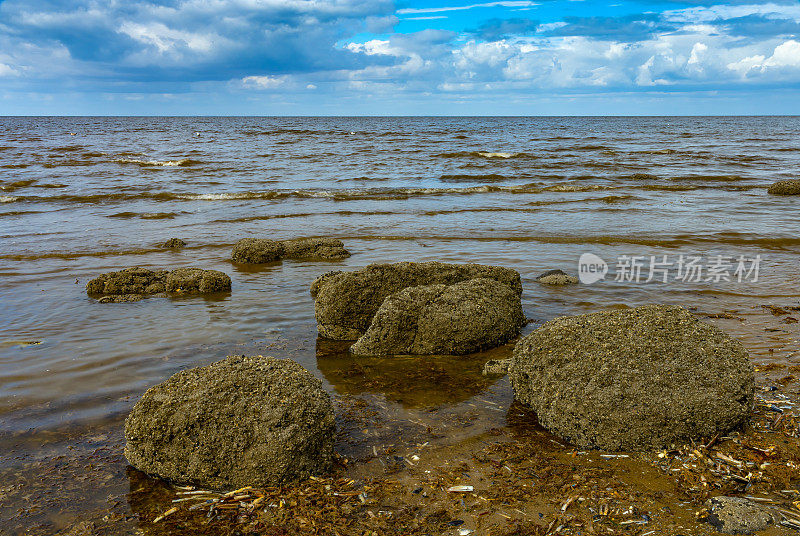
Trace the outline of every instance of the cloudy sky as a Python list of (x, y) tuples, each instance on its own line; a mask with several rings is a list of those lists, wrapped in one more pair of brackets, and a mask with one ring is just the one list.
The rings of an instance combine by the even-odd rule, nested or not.
[(800, 1), (636, 0), (395, 0), (0, 0), (0, 114), (87, 114), (353, 115), (720, 114), (800, 114)]

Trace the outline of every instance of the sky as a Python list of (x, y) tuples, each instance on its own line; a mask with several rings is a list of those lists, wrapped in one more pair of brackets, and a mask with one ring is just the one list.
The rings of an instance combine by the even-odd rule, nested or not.
[(0, 115), (715, 115), (800, 114), (800, 0), (671, 0), (395, 0), (0, 0)]

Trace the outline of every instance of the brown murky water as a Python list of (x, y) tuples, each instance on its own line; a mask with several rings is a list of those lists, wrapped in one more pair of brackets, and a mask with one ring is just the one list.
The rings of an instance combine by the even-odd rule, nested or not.
[[(796, 310), (776, 315), (761, 305), (799, 306), (797, 199), (768, 196), (763, 187), (776, 180), (798, 176), (800, 118), (504, 118), (425, 119), (159, 118), (0, 119), (0, 373), (0, 533), (55, 534), (88, 519), (103, 533), (190, 534), (193, 529), (170, 525), (152, 528), (152, 518), (168, 507), (175, 491), (128, 468), (121, 454), (121, 425), (130, 407), (147, 387), (184, 368), (207, 364), (234, 352), (294, 358), (318, 376), (336, 399), (341, 429), (336, 450), (351, 461), (344, 473), (361, 477), (385, 474), (387, 449), (404, 456), (415, 449), (425, 469), (407, 464), (398, 478), (413, 487), (430, 471), (471, 459), (483, 445), (515, 437), (511, 390), (506, 379), (480, 375), (484, 361), (509, 354), (511, 346), (467, 358), (352, 359), (343, 345), (317, 339), (308, 284), (325, 271), (403, 260), (495, 263), (520, 270), (524, 282), (523, 306), (534, 327), (552, 317), (655, 302), (683, 304), (743, 340), (759, 370), (760, 386), (775, 385), (789, 398), (797, 395), (790, 367), (800, 364)], [(176, 299), (154, 298), (135, 303), (101, 305), (85, 297), (84, 284), (95, 274), (132, 265), (159, 267), (199, 266), (227, 271), (234, 281), (230, 296)], [(231, 244), (243, 237), (335, 236), (344, 240), (353, 257), (334, 263), (288, 261), (251, 269), (228, 262)], [(650, 256), (744, 257), (760, 257), (759, 280), (645, 282)], [(603, 282), (566, 288), (541, 287), (532, 279), (542, 271), (558, 267), (576, 273), (578, 258), (589, 251), (608, 261), (611, 271)], [(674, 509), (684, 500), (650, 464), (637, 459), (595, 459), (591, 463), (609, 463), (632, 476), (632, 489), (654, 483)], [(615, 280), (621, 255), (644, 257), (642, 282)], [(537, 449), (561, 460), (572, 451), (544, 436)], [(164, 251), (157, 244), (174, 235), (190, 242), (182, 251)], [(694, 504), (688, 502), (676, 515), (691, 535)]]

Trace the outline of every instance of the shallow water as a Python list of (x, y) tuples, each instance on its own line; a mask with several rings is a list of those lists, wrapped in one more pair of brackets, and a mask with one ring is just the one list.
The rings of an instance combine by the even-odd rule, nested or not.
[[(509, 347), (464, 360), (354, 361), (343, 348), (317, 339), (308, 285), (322, 273), (380, 262), (427, 260), (497, 264), (517, 269), (523, 276), (525, 312), (533, 321), (528, 330), (556, 316), (654, 302), (677, 303), (707, 314), (733, 310), (749, 321), (713, 320), (742, 339), (757, 363), (798, 361), (796, 324), (776, 329), (761, 304), (799, 305), (797, 198), (766, 195), (766, 186), (777, 180), (797, 177), (800, 164), (800, 118), (0, 118), (0, 453), (0, 469), (37, 475), (31, 464), (64, 456), (73, 462), (93, 448), (118, 446), (121, 422), (133, 402), (147, 388), (183, 368), (210, 363), (234, 352), (293, 357), (319, 377), (333, 394), (374, 399), (398, 422), (430, 418), (441, 422), (475, 411), (475, 423), (458, 438), (504, 424), (505, 415), (477, 399), (507, 406), (512, 396), (506, 380), (487, 379), (479, 374), (484, 360), (509, 353)], [(130, 304), (99, 304), (85, 296), (84, 284), (97, 274), (133, 265), (169, 268), (193, 266), (223, 270), (233, 277), (233, 293), (217, 297), (153, 298)], [(618, 256), (684, 256), (761, 257), (758, 281), (642, 282), (613, 280)], [(281, 262), (254, 268), (232, 265), (228, 260), (233, 242), (247, 236), (278, 238), (332, 236), (342, 238), (353, 257), (339, 262)], [(578, 258), (589, 251), (611, 264), (610, 276), (597, 284), (558, 288), (542, 287), (532, 280), (543, 271), (559, 267), (576, 274)], [(57, 505), (31, 514), (41, 526), (57, 528), (68, 522)], [(115, 452), (111, 484), (128, 487), (124, 463)], [(158, 247), (169, 237), (184, 238), (189, 246), (175, 252)], [(358, 455), (358, 441), (345, 436), (339, 447)]]

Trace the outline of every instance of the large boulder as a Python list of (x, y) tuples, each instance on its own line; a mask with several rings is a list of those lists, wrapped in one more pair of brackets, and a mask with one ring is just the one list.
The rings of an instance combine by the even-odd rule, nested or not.
[(134, 267), (115, 272), (105, 273), (89, 281), (86, 286), (87, 294), (91, 296), (100, 297), (102, 302), (117, 302), (134, 301), (145, 296), (166, 292), (175, 293), (205, 293), (226, 292), (231, 290), (231, 279), (227, 274), (214, 270), (205, 270), (198, 268), (180, 268), (172, 271), (160, 270), (156, 271), (138, 267)]
[(768, 189), (768, 194), (779, 195), (800, 195), (800, 179), (791, 179), (779, 181), (771, 185)]
[(125, 422), (125, 456), (136, 469), (173, 481), (217, 489), (236, 488), (248, 485), (275, 486), (327, 471), (332, 461), (335, 426), (334, 414), (330, 397), (321, 387), (321, 382), (296, 362), (268, 357), (232, 356), (211, 365), (182, 371), (147, 391), (136, 404)]
[(755, 391), (753, 367), (742, 344), (715, 327), (699, 321), (686, 310), (678, 306), (650, 305), (633, 309), (558, 318), (547, 323), (517, 343), (509, 372), (517, 399), (535, 410), (542, 425), (578, 446), (611, 450), (646, 450), (664, 448), (696, 438), (707, 437), (726, 432), (742, 424), (750, 416)]
[(231, 258), (233, 262), (249, 264), (262, 264), (276, 261), (284, 258), (288, 258), (301, 260), (306, 259), (341, 259), (351, 256), (340, 239), (328, 238), (307, 238), (279, 241), (268, 239), (246, 238), (238, 241), (233, 248)]
[(477, 278), (450, 285), (439, 284), (406, 288), (387, 297), (376, 313), (367, 331), (351, 348), (352, 354), (367, 356), (402, 355), (461, 355), (480, 351), (501, 345), (516, 337), (526, 320), (521, 307), (520, 295), (510, 287), (493, 279)]
[(406, 288), (439, 284), (450, 285), (476, 278), (493, 279), (508, 286), (519, 296), (523, 292), (519, 272), (507, 268), (474, 264), (448, 264), (437, 262), (401, 262), (392, 264), (373, 264), (354, 272), (331, 272), (320, 277), (311, 285), (311, 294), (315, 301), (315, 314), (318, 324), (319, 335), (326, 338), (341, 340), (355, 340), (366, 332), (379, 308), (387, 297)]

